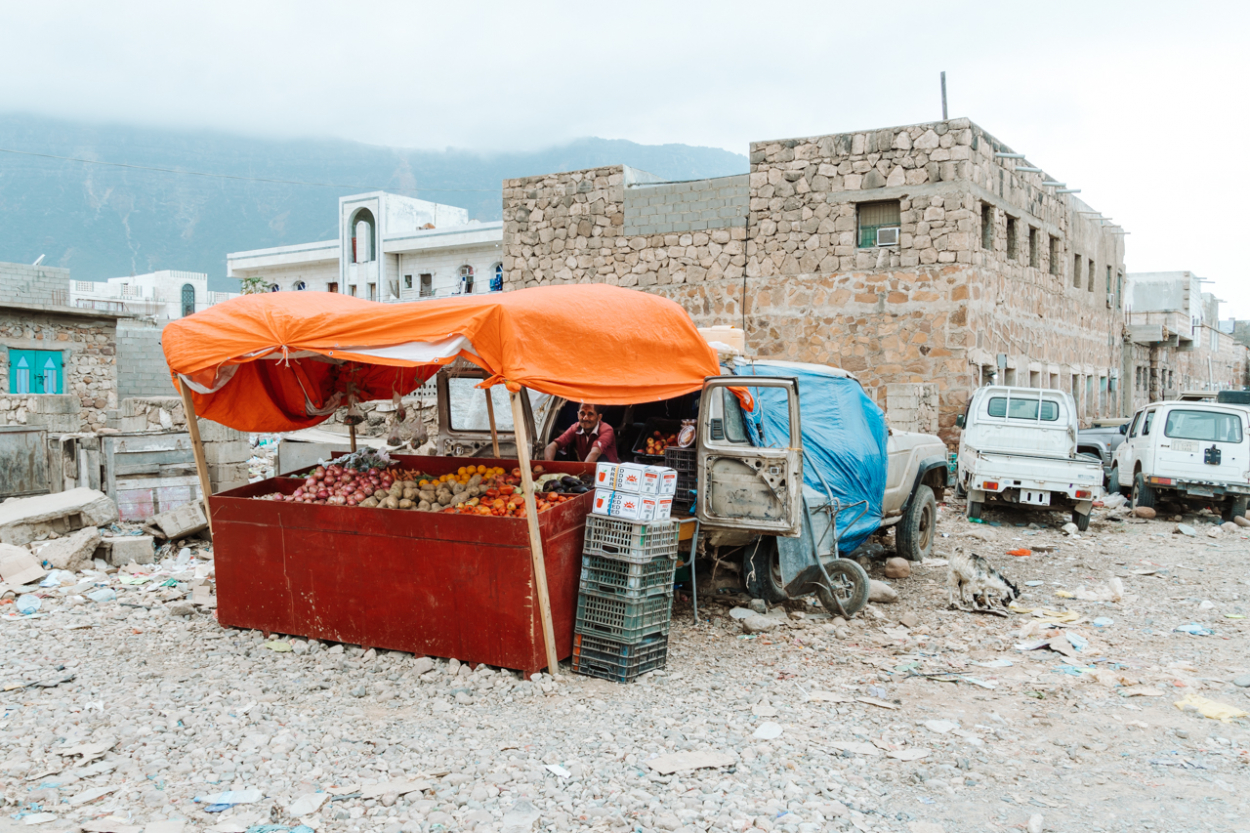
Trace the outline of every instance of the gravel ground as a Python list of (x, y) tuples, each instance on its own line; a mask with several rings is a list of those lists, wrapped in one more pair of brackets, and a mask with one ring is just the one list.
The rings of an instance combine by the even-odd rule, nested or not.
[[(723, 593), (704, 604), (696, 627), (688, 603), (677, 603), (667, 669), (628, 686), (563, 674), (526, 682), (513, 673), (382, 651), (281, 639), (268, 646), (260, 633), (222, 629), (202, 611), (180, 617), (194, 564), (175, 574), (180, 586), (124, 585), (110, 576), (119, 600), (97, 603), (47, 590), (40, 617), (0, 620), (0, 783), (4, 804), (0, 830), (239, 833), (260, 824), (307, 825), (317, 831), (553, 830), (808, 831), (1250, 831), (1246, 809), (1247, 721), (1224, 723), (1172, 705), (1189, 694), (1248, 709), (1247, 644), (1245, 563), (1250, 529), (1207, 535), (1219, 519), (1188, 516), (1196, 537), (1174, 533), (1174, 520), (1142, 521), (1099, 509), (1088, 533), (1070, 537), (1058, 529), (1066, 517), (986, 514), (1001, 526), (968, 524), (957, 507), (943, 507), (938, 559), (958, 545), (982, 554), (1026, 591), (1021, 606), (1075, 611), (1067, 630), (1089, 641), (1075, 656), (1015, 646), (1050, 634), (1038, 615), (991, 616), (946, 610), (945, 567), (933, 562), (892, 583), (901, 597), (844, 624), (802, 604), (768, 634), (744, 636)], [(658, 755), (685, 750), (727, 752), (731, 765), (663, 776), (646, 765)], [(211, 814), (195, 798), (245, 788), (261, 791), (262, 799)], [(1085, 601), (1056, 594), (1098, 595), (1115, 576), (1124, 586), (1122, 601)], [(1191, 621), (1215, 631), (1207, 637), (1173, 631)], [(13, 686), (71, 678), (48, 688)], [(1028, 558), (1005, 554), (1022, 546), (1034, 551)]]

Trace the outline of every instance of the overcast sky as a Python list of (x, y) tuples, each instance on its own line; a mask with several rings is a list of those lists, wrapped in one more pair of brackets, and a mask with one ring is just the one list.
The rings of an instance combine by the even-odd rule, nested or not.
[(31, 112), (62, 117), (183, 128), (203, 127), (264, 136), (330, 136), (417, 148), (530, 149), (585, 136), (722, 147), (745, 155), (750, 141), (933, 121), (941, 116), (938, 73), (947, 70), (950, 114), (968, 117), (1082, 194), (1083, 200), (1125, 226), (1128, 271), (1194, 270), (1227, 302), (1221, 315), (1250, 318), (1240, 201), (1250, 184), (1243, 156), (1250, 123), (1250, 61), (1245, 44), (1250, 5), (1236, 2), (871, 2), (730, 2), (524, 3), (314, 2), (15, 2), (0, 0), (0, 112)]

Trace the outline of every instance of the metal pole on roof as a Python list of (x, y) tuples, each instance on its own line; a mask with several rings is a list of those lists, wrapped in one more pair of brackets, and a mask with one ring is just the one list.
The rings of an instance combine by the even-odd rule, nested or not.
[(943, 122), (948, 119), (947, 99), (946, 78), (945, 70), (940, 73), (941, 85), (942, 113)]

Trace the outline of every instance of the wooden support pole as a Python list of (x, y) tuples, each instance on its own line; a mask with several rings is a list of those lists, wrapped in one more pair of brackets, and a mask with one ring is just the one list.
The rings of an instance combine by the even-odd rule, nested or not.
[(357, 441), (356, 426), (353, 424), (349, 425), (350, 447), (351, 452), (355, 453), (357, 449)]
[(193, 452), (203, 497), (205, 513), (208, 521), (210, 537), (212, 533), (212, 516), (209, 501), (212, 490), (202, 441), (199, 429), (198, 422), (190, 389), (183, 380), (179, 378), (179, 386), (193, 448)]
[(530, 542), (535, 587), (540, 613), (548, 671), (553, 675), (559, 674), (551, 609), (543, 551), (531, 467), (530, 450), (521, 397), (525, 393), (523, 388), (522, 392), (510, 394), (519, 465), (521, 472), (522, 484)]
[(486, 404), (493, 449), (494, 459), (500, 459), (500, 453), (496, 421), (493, 405), (493, 398), (492, 394), (493, 388), (489, 388), (484, 390), (486, 397)]

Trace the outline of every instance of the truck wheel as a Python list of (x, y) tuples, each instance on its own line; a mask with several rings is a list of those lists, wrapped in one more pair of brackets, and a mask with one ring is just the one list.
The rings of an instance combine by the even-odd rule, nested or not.
[(1156, 497), (1155, 490), (1146, 484), (1144, 474), (1139, 471), (1134, 478), (1131, 497), (1134, 508), (1139, 507), (1154, 508), (1156, 503)]
[(1091, 514), (1082, 514), (1073, 509), (1071, 517), (1072, 522), (1076, 525), (1079, 531), (1083, 532), (1088, 530)]
[(936, 499), (931, 487), (921, 484), (916, 490), (907, 513), (900, 521), (896, 528), (896, 546), (897, 554), (910, 561), (921, 562), (932, 552), (936, 531), (937, 513)]
[(753, 597), (762, 599), (770, 604), (778, 604), (785, 601), (789, 598), (781, 584), (779, 556), (775, 538), (770, 536), (761, 536), (754, 545), (748, 545), (744, 550), (742, 566), (742, 576), (748, 594)]
[(822, 584), (818, 585), (817, 594), (823, 607), (833, 616), (840, 616), (844, 610), (847, 615), (855, 615), (867, 604), (870, 591), (870, 582), (867, 573), (858, 563), (848, 559), (838, 558), (826, 564), (825, 568), (833, 584), (832, 590)]
[(1108, 477), (1108, 481), (1106, 487), (1107, 494), (1116, 494), (1120, 493), (1121, 487), (1119, 481), (1118, 463), (1111, 468)]
[(968, 501), (966, 510), (968, 519), (973, 520), (979, 520), (982, 516), (983, 502)]
[(1232, 522), (1235, 516), (1245, 516), (1247, 511), (1248, 503), (1248, 498), (1244, 496), (1229, 499), (1224, 505), (1221, 519), (1225, 522)]

